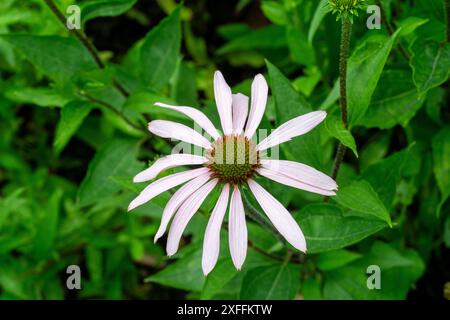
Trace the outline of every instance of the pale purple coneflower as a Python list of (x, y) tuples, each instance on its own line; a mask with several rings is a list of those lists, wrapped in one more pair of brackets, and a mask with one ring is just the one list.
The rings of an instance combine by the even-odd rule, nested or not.
[(149, 123), (149, 131), (161, 137), (179, 140), (202, 147), (205, 151), (205, 155), (181, 154), (172, 154), (159, 159), (149, 168), (136, 175), (133, 181), (137, 183), (152, 180), (162, 171), (173, 167), (198, 164), (198, 168), (169, 175), (155, 181), (145, 188), (130, 204), (128, 211), (149, 201), (156, 196), (170, 189), (183, 184), (172, 196), (164, 209), (160, 226), (155, 236), (155, 242), (163, 235), (170, 221), (174, 217), (169, 231), (166, 248), (168, 256), (172, 256), (178, 250), (179, 242), (188, 223), (214, 188), (220, 186), (222, 190), (209, 219), (204, 238), (202, 264), (203, 273), (207, 275), (214, 267), (218, 259), (220, 244), (220, 230), (227, 209), (229, 206), (228, 227), (229, 246), (233, 263), (237, 269), (241, 269), (245, 259), (247, 250), (247, 230), (240, 186), (247, 185), (268, 218), (281, 235), (294, 247), (303, 252), (307, 251), (305, 238), (299, 226), (283, 205), (253, 179), (257, 174), (285, 185), (327, 196), (335, 195), (337, 184), (333, 179), (309, 166), (294, 161), (264, 159), (264, 151), (308, 132), (323, 121), (326, 116), (325, 111), (315, 111), (295, 118), (283, 124), (256, 145), (254, 136), (265, 111), (268, 94), (268, 86), (263, 76), (258, 73), (251, 86), (251, 107), (248, 115), (248, 106), (249, 98), (242, 94), (232, 94), (231, 90), (220, 72), (216, 71), (214, 78), (214, 94), (223, 131), (222, 136), (204, 113), (194, 108), (185, 106), (171, 106), (160, 102), (154, 105), (180, 112), (190, 118), (210, 135), (214, 141), (206, 138), (196, 131), (182, 124), (170, 121), (156, 120)]

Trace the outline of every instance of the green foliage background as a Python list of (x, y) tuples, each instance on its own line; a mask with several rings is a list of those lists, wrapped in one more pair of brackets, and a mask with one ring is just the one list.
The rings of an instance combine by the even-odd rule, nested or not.
[[(102, 61), (100, 67), (83, 44), (56, 19), (43, 0), (1, 0), (0, 7), (0, 299), (61, 299), (65, 298), (156, 299), (179, 298), (198, 299), (368, 299), (443, 298), (444, 284), (450, 280), (450, 202), (450, 115), (448, 107), (450, 55), (443, 0), (380, 1), (389, 30), (367, 30), (364, 10), (354, 20), (348, 72), (349, 131), (340, 122), (338, 71), (340, 24), (331, 14), (325, 14), (317, 0), (208, 1), (200, 0), (185, 1), (179, 8), (173, 0), (127, 0), (55, 1), (64, 15), (71, 4), (81, 5), (82, 29), (97, 48)], [(308, 111), (322, 109), (329, 113), (325, 122), (307, 135), (288, 143), (281, 149), (283, 158), (307, 163), (330, 173), (338, 141), (349, 148), (338, 178), (339, 194), (326, 203), (318, 196), (267, 182), (261, 182), (290, 209), (305, 233), (310, 253), (301, 256), (262, 226), (248, 220), (250, 247), (242, 272), (235, 271), (229, 256), (226, 231), (222, 232), (221, 254), (215, 270), (206, 279), (201, 272), (201, 246), (207, 219), (217, 194), (206, 201), (189, 225), (179, 253), (169, 260), (164, 254), (164, 244), (152, 243), (169, 192), (130, 213), (125, 212), (129, 202), (144, 186), (131, 184), (132, 177), (155, 159), (170, 152), (171, 145), (145, 131), (149, 119), (171, 119), (191, 124), (187, 119), (171, 111), (153, 107), (155, 101), (199, 107), (218, 124), (212, 90), (212, 73), (220, 68), (234, 90), (249, 95), (251, 79), (259, 71), (267, 76), (271, 92), (263, 127), (269, 129)], [(74, 263), (82, 267), (82, 291), (66, 290), (66, 267)], [(367, 266), (378, 265), (382, 271), (381, 290), (367, 290)]]

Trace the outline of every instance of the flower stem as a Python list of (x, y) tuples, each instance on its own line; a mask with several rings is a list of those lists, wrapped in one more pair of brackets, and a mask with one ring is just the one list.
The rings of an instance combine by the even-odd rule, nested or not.
[(273, 233), (276, 238), (281, 242), (286, 245), (286, 241), (281, 237), (279, 233), (274, 226), (263, 218), (262, 214), (260, 214), (258, 210), (255, 208), (253, 206), (247, 198), (245, 194), (242, 192), (243, 203), (244, 205), (246, 215), (252, 220), (266, 228), (269, 232)]
[[(351, 31), (352, 25), (349, 19), (344, 17), (342, 20), (341, 37), (340, 53), (339, 70), (340, 92), (341, 111), (342, 121), (345, 129), (348, 129), (348, 123), (347, 100), (347, 65), (349, 53)], [(336, 154), (333, 167), (332, 176), (333, 179), (336, 179), (342, 162), (345, 154), (345, 146), (341, 143), (339, 143)], [(325, 198), (325, 202), (326, 200), (329, 198)]]
[(341, 35), (340, 53), (339, 68), (340, 89), (341, 111), (342, 121), (345, 128), (348, 129), (348, 124), (347, 101), (347, 89), (346, 91), (347, 83), (347, 65), (349, 53), (350, 41), (351, 32), (352, 26), (351, 22), (349, 18), (342, 18)]
[[(82, 30), (80, 30), (73, 28), (69, 30), (80, 42), (87, 50), (92, 57), (98, 68), (103, 69), (106, 67), (99, 55), (94, 45), (90, 41), (87, 37)], [(44, 0), (48, 7), (61, 23), (66, 28), (66, 18), (56, 5), (53, 0)], [(124, 97), (128, 97), (129, 95), (128, 91), (119, 83), (115, 80), (113, 80), (113, 85)]]

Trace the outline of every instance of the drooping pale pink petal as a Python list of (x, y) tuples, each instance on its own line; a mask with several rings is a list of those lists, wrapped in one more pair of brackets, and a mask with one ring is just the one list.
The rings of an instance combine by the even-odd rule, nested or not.
[(231, 89), (226, 82), (221, 72), (217, 70), (214, 75), (214, 91), (216, 103), (221, 122), (222, 128), (225, 135), (231, 134), (233, 129), (232, 118), (232, 94)]
[(324, 120), (327, 115), (325, 111), (314, 111), (301, 116), (297, 117), (286, 122), (272, 132), (269, 136), (259, 143), (257, 147), (259, 151), (265, 150), (274, 146), (290, 140), (295, 137), (302, 135), (310, 131)]
[(266, 80), (261, 74), (257, 74), (252, 82), (251, 93), (251, 105), (250, 114), (248, 118), (246, 127), (245, 132), (245, 136), (250, 139), (255, 133), (260, 123), (265, 111), (268, 95), (268, 86)]
[(196, 131), (182, 124), (170, 121), (164, 120), (154, 120), (149, 123), (148, 128), (150, 132), (160, 137), (174, 139), (179, 140), (202, 147), (206, 149), (211, 149), (211, 143), (204, 137)]
[(261, 186), (253, 180), (249, 179), (248, 184), (257, 201), (272, 223), (284, 238), (294, 247), (303, 252), (306, 252), (306, 243), (305, 238), (300, 228), (297, 223), (283, 205), (279, 202), (268, 192)]
[(147, 181), (151, 180), (157, 176), (161, 172), (167, 169), (172, 168), (177, 166), (190, 165), (197, 165), (206, 163), (209, 160), (205, 157), (196, 155), (186, 154), (171, 154), (155, 161), (153, 165), (141, 172), (136, 175), (133, 180), (135, 183)]
[(162, 216), (160, 225), (158, 230), (154, 238), (155, 243), (165, 232), (168, 224), (172, 218), (175, 213), (184, 201), (203, 185), (210, 179), (210, 173), (208, 172), (203, 174), (202, 174), (188, 182), (177, 190), (172, 196), (165, 206)]
[(245, 218), (245, 213), (241, 196), (241, 194), (237, 186), (235, 186), (231, 196), (228, 226), (229, 224), (229, 243), (230, 251), (233, 263), (238, 270), (240, 270), (245, 260), (247, 251), (247, 228)]
[(271, 169), (263, 168), (258, 168), (258, 173), (265, 177), (282, 184), (297, 188), (303, 190), (314, 193), (329, 196), (333, 196), (336, 194), (334, 191), (322, 189), (299, 181), (292, 178), (276, 171), (272, 171)]
[(161, 107), (173, 110), (181, 113), (189, 117), (193, 120), (209, 134), (215, 140), (221, 137), (217, 130), (213, 124), (205, 114), (201, 111), (192, 107), (186, 106), (174, 106), (158, 102), (154, 105)]
[(225, 184), (223, 188), (220, 196), (214, 208), (209, 220), (205, 233), (203, 244), (202, 267), (203, 272), (205, 276), (209, 274), (216, 264), (219, 255), (220, 247), (220, 233), (221, 227), (228, 204), (229, 194), (230, 189), (229, 184)]
[(217, 179), (213, 179), (204, 185), (196, 191), (187, 199), (183, 203), (178, 210), (171, 225), (168, 237), (166, 249), (168, 256), (172, 256), (178, 250), (179, 242), (184, 231), (188, 223), (192, 217), (197, 211), (203, 202), (216, 185), (217, 185), (218, 181)]
[(233, 133), (236, 134), (241, 134), (243, 131), (244, 126), (247, 118), (248, 112), (248, 104), (249, 98), (246, 96), (240, 93), (236, 94), (233, 94), (232, 100), (233, 120)]
[(208, 173), (210, 169), (203, 167), (205, 168), (200, 168), (177, 173), (167, 176), (155, 181), (148, 186), (130, 203), (128, 207), (128, 212), (139, 206), (149, 201), (153, 198), (162, 193), (170, 189), (194, 178), (202, 174)]
[(337, 190), (338, 187), (336, 183), (332, 178), (321, 172), (307, 165), (301, 163), (285, 160), (268, 160), (264, 159), (260, 161), (263, 167), (272, 170), (309, 185), (319, 188), (327, 190)]

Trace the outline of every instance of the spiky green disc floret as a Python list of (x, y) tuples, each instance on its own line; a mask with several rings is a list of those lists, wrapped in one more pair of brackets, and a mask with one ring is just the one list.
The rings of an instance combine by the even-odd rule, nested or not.
[(366, 5), (364, 0), (328, 0), (327, 5), (328, 11), (330, 11), (334, 14), (337, 13), (337, 20), (341, 18), (348, 18), (352, 21), (354, 15), (358, 17), (358, 10), (363, 9)]
[(244, 183), (255, 174), (260, 165), (259, 153), (256, 148), (255, 144), (242, 135), (229, 135), (219, 139), (213, 143), (213, 147), (207, 156), (209, 160), (207, 164), (208, 168), (212, 171), (212, 177), (219, 179), (220, 182), (238, 185)]

